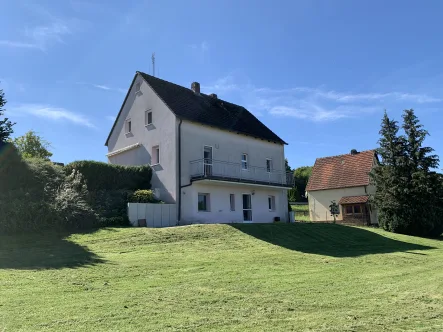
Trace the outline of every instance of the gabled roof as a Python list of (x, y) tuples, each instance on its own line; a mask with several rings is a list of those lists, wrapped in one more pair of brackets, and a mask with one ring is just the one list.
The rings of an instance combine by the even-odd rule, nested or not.
[[(155, 77), (142, 72), (137, 72), (156, 93), (175, 115), (180, 119), (191, 121), (225, 130), (226, 130), (282, 144), (287, 144), (244, 107), (201, 93), (197, 95), (190, 89)], [(107, 145), (110, 136), (115, 125), (114, 123), (105, 145)]]
[(369, 185), (369, 174), (374, 164), (375, 150), (369, 150), (353, 154), (349, 154), (330, 157), (320, 158), (317, 159), (313, 168), (306, 190), (309, 191), (344, 188)]
[(362, 195), (360, 196), (350, 196), (342, 197), (339, 202), (339, 204), (343, 205), (344, 204), (353, 204), (364, 203), (368, 202), (369, 198), (369, 196), (367, 195)]

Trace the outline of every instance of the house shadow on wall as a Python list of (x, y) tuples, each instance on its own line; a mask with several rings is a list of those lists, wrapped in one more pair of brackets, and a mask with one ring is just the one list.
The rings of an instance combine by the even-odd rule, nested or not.
[(40, 233), (13, 235), (0, 235), (0, 269), (35, 270), (51, 269), (76, 268), (104, 263), (105, 261), (86, 247), (78, 244), (68, 239), (70, 234), (65, 233), (61, 234), (54, 232)]
[(297, 223), (293, 224), (232, 224), (231, 226), (244, 233), (266, 242), (288, 249), (305, 253), (322, 255), (336, 257), (355, 257), (373, 254), (381, 254), (399, 252), (406, 252), (411, 254), (426, 255), (425, 253), (421, 253), (409, 252), (412, 250), (427, 250), (436, 248), (396, 240), (386, 237), (364, 228), (346, 226), (342, 225), (321, 223)]

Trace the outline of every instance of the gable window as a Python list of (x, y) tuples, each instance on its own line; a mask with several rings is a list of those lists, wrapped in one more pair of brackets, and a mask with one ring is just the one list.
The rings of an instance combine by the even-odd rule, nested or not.
[(275, 196), (268, 196), (268, 205), (269, 211), (275, 211)]
[(139, 82), (135, 84), (135, 94), (139, 93), (141, 89), (141, 83)]
[(160, 148), (157, 144), (157, 146), (152, 147), (151, 164), (154, 165), (159, 164), (160, 162)]
[(132, 126), (131, 119), (127, 119), (125, 123), (125, 133), (128, 134), (132, 132)]
[(198, 211), (210, 212), (210, 195), (207, 193), (199, 193), (198, 196)]
[(269, 174), (272, 170), (272, 160), (270, 159), (266, 159), (266, 169)]
[(235, 211), (235, 196), (234, 194), (230, 194), (230, 211)]
[(153, 122), (152, 112), (151, 110), (147, 110), (146, 112), (145, 110), (145, 125), (151, 125)]
[(248, 168), (248, 155), (244, 153), (243, 152), (241, 159), (241, 164), (242, 170), (247, 170)]

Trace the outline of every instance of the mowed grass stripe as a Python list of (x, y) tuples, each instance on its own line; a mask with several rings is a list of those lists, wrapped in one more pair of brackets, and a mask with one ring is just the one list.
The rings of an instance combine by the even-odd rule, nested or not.
[(35, 234), (31, 236), (0, 236), (0, 330), (49, 331), (67, 330), (78, 331), (266, 331), (437, 331), (443, 329), (443, 282), (441, 276), (443, 265), (443, 242), (392, 234), (376, 229), (326, 224), (279, 224), (253, 225), (203, 225), (162, 229), (106, 229), (88, 234)]

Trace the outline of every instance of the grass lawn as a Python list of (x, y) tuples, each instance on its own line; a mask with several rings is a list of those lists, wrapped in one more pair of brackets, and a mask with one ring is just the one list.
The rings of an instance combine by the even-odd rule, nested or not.
[(295, 210), (295, 219), (298, 221), (304, 221), (309, 222), (310, 220), (309, 213), (308, 215), (309, 208), (308, 204), (304, 205), (291, 205), (291, 208), (294, 212)]
[(306, 205), (291, 205), (291, 209), (294, 211), (309, 211), (309, 207), (308, 204), (304, 204)]
[(390, 234), (380, 230), (329, 224), (296, 224), (238, 225), (204, 225), (159, 229), (106, 229), (88, 234), (76, 234), (65, 237), (54, 234), (26, 236), (0, 236), (0, 331), (228, 331), (443, 331), (443, 241)]

